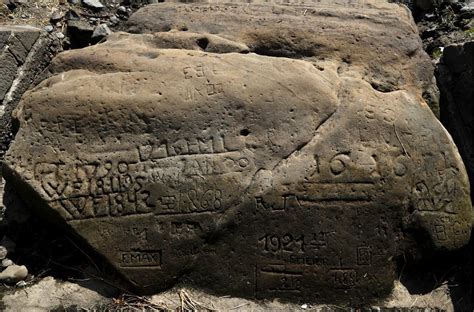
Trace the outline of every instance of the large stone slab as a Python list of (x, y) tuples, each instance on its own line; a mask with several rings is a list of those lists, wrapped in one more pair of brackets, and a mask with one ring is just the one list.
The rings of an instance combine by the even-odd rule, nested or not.
[(48, 36), (45, 32), (35, 27), (24, 25), (0, 25), (0, 130), (0, 159), (2, 159), (13, 137), (12, 133), (13, 131), (11, 113), (18, 103), (20, 98), (25, 91), (33, 85), (36, 78), (48, 65), (58, 49), (56, 39)]
[[(248, 42), (188, 31), (146, 35), (114, 34), (105, 44), (60, 54), (49, 68), (51, 77), (26, 94), (15, 113), (21, 127), (4, 161), (5, 178), (16, 186), (39, 213), (69, 229), (105, 258), (140, 292), (151, 292), (168, 288), (180, 282), (217, 293), (257, 298), (281, 298), (295, 301), (361, 303), (384, 297), (390, 293), (396, 276), (396, 259), (404, 254), (427, 248), (453, 251), (469, 241), (473, 214), (466, 171), (451, 138), (422, 100), (416, 77), (392, 92), (381, 92), (367, 81), (369, 65), (351, 65), (335, 57), (317, 60), (299, 60), (248, 53)], [(412, 72), (408, 57), (392, 64), (407, 78)]]

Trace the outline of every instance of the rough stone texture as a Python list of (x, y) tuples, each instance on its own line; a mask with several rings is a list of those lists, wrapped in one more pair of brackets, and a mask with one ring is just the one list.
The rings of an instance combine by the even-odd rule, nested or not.
[[(320, 0), (303, 4), (299, 1), (289, 1), (294, 5), (270, 5), (262, 1), (253, 1), (250, 11), (249, 4), (236, 2), (231, 5), (220, 4), (218, 1), (190, 4), (167, 2), (144, 7), (131, 16), (127, 23), (127, 31), (138, 33), (159, 32), (173, 30), (186, 30), (191, 32), (215, 34), (234, 41), (245, 43), (253, 53), (266, 55), (299, 58), (311, 61), (334, 59), (339, 61), (341, 72), (348, 67), (357, 68), (365, 80), (378, 90), (384, 92), (410, 88), (424, 97), (437, 116), (439, 111), (436, 85), (433, 78), (434, 69), (429, 59), (423, 50), (416, 26), (407, 8), (382, 1), (361, 0), (357, 1), (343, 0)], [(207, 51), (204, 40), (203, 47)]]
[(49, 64), (58, 47), (53, 44), (53, 40), (45, 35), (40, 29), (29, 26), (0, 26), (0, 128), (0, 158), (1, 160), (9, 145), (12, 138), (12, 132), (11, 113), (16, 106), (20, 98), (23, 94), (33, 83), (36, 77)]
[(474, 146), (472, 134), (474, 131), (474, 41), (458, 45), (452, 45), (445, 48), (443, 55), (437, 67), (437, 77), (439, 86), (441, 93), (441, 121), (446, 128), (450, 133), (459, 150), (467, 170), (471, 183), (471, 195), (474, 194)]
[[(148, 35), (112, 34), (105, 44), (60, 54), (48, 69), (51, 77), (26, 94), (15, 113), (21, 128), (4, 161), (5, 176), (41, 214), (65, 226), (113, 264), (137, 291), (148, 292), (165, 289), (179, 282), (220, 293), (259, 298), (281, 298), (296, 301), (362, 303), (389, 295), (396, 277), (396, 258), (423, 248), (450, 250), (463, 246), (469, 239), (473, 215), (466, 172), (451, 138), (422, 100), (423, 66), (429, 66), (407, 12), (394, 5), (363, 1), (355, 5), (312, 5), (307, 8), (290, 6), (235, 5), (240, 12), (266, 12), (269, 19), (279, 15), (284, 32), (285, 16), (281, 12), (300, 13), (293, 20), (294, 36), (309, 35), (308, 41), (298, 39), (278, 46), (278, 36), (269, 31), (252, 35), (252, 41), (229, 35), (195, 33), (190, 24), (187, 31)], [(230, 20), (237, 17), (234, 6), (214, 5), (215, 12), (228, 11)], [(359, 38), (348, 34), (340, 15), (359, 31)], [(187, 5), (180, 14), (188, 10), (202, 11), (201, 5)], [(314, 22), (313, 32), (300, 30)], [(249, 50), (272, 56), (247, 54)], [(301, 60), (273, 56), (293, 56), (305, 59)], [(163, 11), (174, 6), (164, 2)], [(356, 14), (365, 7), (364, 15)], [(308, 16), (307, 23), (298, 22)]]

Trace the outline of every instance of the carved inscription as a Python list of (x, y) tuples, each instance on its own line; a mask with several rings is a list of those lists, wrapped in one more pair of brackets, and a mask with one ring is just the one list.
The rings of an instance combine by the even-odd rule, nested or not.
[[(398, 35), (399, 42), (411, 42), (417, 37), (403, 18), (407, 14), (388, 5), (364, 3), (358, 11), (354, 0), (334, 0), (351, 4), (343, 7), (330, 0), (316, 0), (311, 4), (299, 2), (295, 4), (190, 4), (164, 3), (159, 9), (161, 25), (174, 23), (174, 13), (183, 11), (189, 32), (140, 35), (118, 34), (96, 48), (63, 54), (55, 62), (71, 66), (51, 66), (51, 77), (27, 95), (15, 113), (21, 127), (3, 161), (3, 176), (33, 205), (68, 230), (111, 264), (134, 291), (148, 294), (161, 292), (177, 284), (245, 298), (277, 299), (318, 304), (370, 304), (389, 295), (397, 275), (397, 259), (405, 253), (418, 253), (417, 246), (453, 250), (469, 241), (472, 217), (469, 190), (460, 158), (445, 131), (417, 96), (418, 76), (396, 73), (397, 61), (406, 69), (414, 64), (403, 48), (385, 53), (401, 60), (368, 65), (362, 57), (337, 57), (342, 53), (353, 56), (360, 43), (383, 54), (383, 48), (391, 46), (376, 39), (371, 47), (370, 36), (345, 34), (339, 17), (352, 16), (357, 30), (371, 30), (373, 25), (380, 24), (376, 32)], [(395, 92), (377, 92), (379, 79), (389, 83)], [(343, 43), (320, 48), (327, 34)], [(212, 26), (207, 17), (215, 11), (223, 23)], [(312, 63), (293, 59), (316, 53)], [(294, 29), (301, 23), (311, 28), (308, 34)], [(243, 52), (265, 50), (267, 55)], [(380, 77), (379, 73), (396, 74), (392, 77)], [(131, 19), (129, 27), (141, 27)], [(398, 84), (416, 86), (409, 90)], [(351, 76), (343, 75), (350, 66)], [(242, 15), (248, 25), (241, 26)], [(192, 46), (197, 50), (180, 49)]]
[[(113, 154), (115, 159), (109, 157), (104, 161), (95, 160), (93, 154), (84, 156), (87, 160), (77, 163), (52, 163), (40, 162), (35, 165), (35, 177), (48, 199), (66, 212), (66, 218), (70, 220), (104, 217), (112, 217), (136, 214), (180, 214), (221, 211), (223, 191), (218, 188), (212, 187), (201, 188), (197, 187), (180, 191), (156, 186), (163, 185), (173, 185), (209, 176), (229, 174), (238, 174), (251, 169), (253, 165), (250, 159), (239, 151), (242, 145), (240, 141), (229, 140), (224, 136), (215, 136), (207, 139), (185, 139), (173, 141), (162, 141), (158, 144), (140, 145), (137, 149)], [(168, 162), (171, 157), (175, 158), (172, 164)], [(96, 159), (100, 159), (103, 154), (98, 154)]]
[(216, 154), (237, 151), (243, 147), (242, 141), (238, 138), (231, 138), (224, 136), (214, 136), (209, 138), (185, 138), (172, 141), (166, 140), (159, 141), (145, 145), (139, 146), (138, 149), (141, 161), (157, 159), (161, 159), (169, 157), (188, 155), (211, 154)]
[(303, 274), (301, 271), (288, 269), (284, 265), (268, 264), (262, 265), (257, 265), (257, 277), (256, 283), (257, 295), (261, 292), (294, 292), (298, 293), (302, 291), (302, 282)]
[(191, 190), (187, 192), (179, 192), (172, 194), (167, 194), (160, 197), (154, 206), (158, 209), (154, 210), (156, 214), (184, 214), (202, 212), (210, 212), (219, 211), (222, 207), (222, 191), (215, 189), (208, 189), (203, 191), (195, 190)]
[(305, 183), (374, 183), (375, 179), (378, 175), (378, 166), (377, 155), (368, 151), (352, 151), (348, 150), (340, 152), (324, 155), (317, 154), (313, 155), (313, 161), (307, 174), (304, 178)]
[(198, 64), (184, 67), (183, 70), (184, 78), (186, 79), (201, 78), (205, 78), (210, 76), (211, 75), (218, 75), (219, 73), (216, 67), (212, 64), (207, 64), (205, 65), (201, 63)]
[(196, 83), (186, 87), (184, 97), (185, 101), (195, 101), (199, 99), (213, 96), (221, 94), (224, 94), (224, 87), (223, 83), (219, 82), (214, 82), (215, 78), (219, 73), (215, 66), (211, 64), (212, 65), (196, 64), (198, 65), (187, 66), (183, 68), (183, 72), (185, 80), (191, 80)]
[(201, 226), (200, 223), (196, 222), (188, 221), (173, 221), (172, 223), (171, 221), (171, 226), (170, 235), (177, 237), (194, 237), (199, 234), (203, 231)]
[(360, 266), (370, 266), (372, 262), (372, 257), (370, 247), (358, 247), (357, 250), (357, 264)]
[(455, 214), (457, 213), (455, 205), (453, 203), (457, 196), (457, 189), (458, 189), (456, 177), (450, 170), (446, 170), (443, 174), (440, 174), (437, 183), (430, 183), (424, 180), (417, 182), (413, 188), (412, 193), (414, 200), (414, 205), (417, 211), (433, 212), (451, 214)]
[(293, 209), (299, 209), (303, 207), (323, 205), (326, 204), (340, 202), (368, 202), (370, 199), (368, 191), (373, 188), (373, 184), (344, 184), (323, 183), (321, 184), (316, 184), (306, 192), (301, 192), (301, 191), (292, 193), (265, 197), (260, 196), (255, 198), (255, 207), (256, 211), (287, 211)]
[(349, 269), (332, 269), (331, 273), (333, 277), (334, 287), (337, 288), (341, 289), (351, 288), (355, 286), (357, 282), (357, 272), (353, 269), (347, 268)]
[[(140, 164), (130, 164), (122, 161), (117, 163), (109, 162), (102, 164), (53, 164), (41, 163), (37, 164), (35, 171), (36, 178), (40, 181), (41, 188), (52, 201), (56, 203), (70, 215), (70, 219), (80, 219), (98, 217), (110, 217), (134, 214), (152, 213), (157, 214), (180, 214), (210, 211), (219, 211), (222, 207), (222, 200), (223, 192), (216, 188), (194, 189), (178, 191), (165, 187), (159, 187), (152, 195), (149, 185), (160, 185), (164, 179), (159, 175), (159, 171), (153, 170), (154, 166), (150, 166), (148, 171)], [(189, 175), (193, 174), (192, 169), (183, 166), (182, 171)]]
[(268, 257), (278, 259), (288, 264), (307, 266), (320, 266), (328, 264), (328, 257), (321, 252), (328, 246), (328, 239), (336, 233), (333, 231), (327, 232), (321, 231), (317, 233), (301, 234), (292, 234), (288, 233), (281, 235), (271, 235), (267, 234), (260, 237), (257, 242), (261, 254)]
[(457, 219), (455, 215), (451, 214), (444, 215), (442, 214), (437, 216), (433, 223), (433, 227), (432, 230), (435, 234), (435, 238), (439, 241), (445, 241), (453, 237), (460, 236), (469, 237), (469, 229)]
[(161, 249), (156, 251), (128, 251), (120, 252), (119, 259), (120, 259), (119, 264), (122, 267), (156, 267), (160, 268), (162, 264), (162, 253)]
[(329, 237), (335, 233), (331, 231), (329, 232), (323, 232), (307, 234), (302, 234), (296, 235), (288, 233), (281, 235), (271, 235), (267, 234), (259, 238), (258, 242), (263, 252), (267, 252), (274, 253), (279, 252), (300, 253), (304, 253), (305, 251), (318, 250), (327, 246)]

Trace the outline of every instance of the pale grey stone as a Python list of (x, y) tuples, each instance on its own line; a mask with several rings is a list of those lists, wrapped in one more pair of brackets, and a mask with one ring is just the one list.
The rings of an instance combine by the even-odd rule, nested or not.
[(82, 3), (88, 7), (93, 9), (100, 10), (105, 8), (105, 7), (100, 1), (96, 0), (82, 0)]
[(20, 281), (24, 280), (27, 277), (28, 273), (26, 266), (22, 265), (11, 265), (4, 269), (0, 274), (0, 282), (8, 283), (11, 284), (15, 284)]

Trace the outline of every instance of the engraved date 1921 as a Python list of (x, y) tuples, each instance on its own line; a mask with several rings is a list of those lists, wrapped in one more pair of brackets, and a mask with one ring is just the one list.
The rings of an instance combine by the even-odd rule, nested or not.
[(300, 252), (302, 253), (308, 250), (316, 250), (323, 247), (327, 247), (327, 232), (318, 232), (320, 233), (315, 233), (296, 235), (288, 233), (282, 235), (274, 234), (266, 234), (258, 239), (259, 246), (263, 249), (264, 252)]

